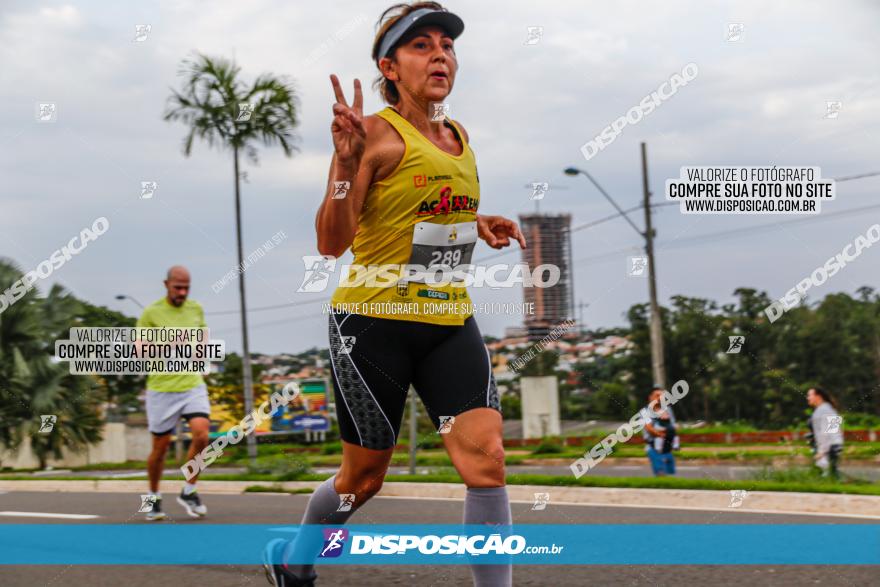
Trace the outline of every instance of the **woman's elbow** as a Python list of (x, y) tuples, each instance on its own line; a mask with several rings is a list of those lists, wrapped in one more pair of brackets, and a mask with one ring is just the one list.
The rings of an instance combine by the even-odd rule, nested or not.
[(338, 242), (331, 242), (327, 239), (323, 239), (319, 236), (317, 240), (317, 249), (319, 254), (325, 256), (339, 257), (344, 254), (348, 247), (348, 246)]
[(319, 254), (323, 256), (339, 257), (344, 251), (344, 249), (340, 252), (339, 248), (323, 242), (319, 238), (317, 245), (317, 249)]

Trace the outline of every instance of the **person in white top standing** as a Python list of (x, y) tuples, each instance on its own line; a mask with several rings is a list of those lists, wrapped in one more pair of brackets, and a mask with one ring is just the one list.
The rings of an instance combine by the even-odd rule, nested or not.
[(837, 479), (838, 474), (837, 465), (843, 449), (844, 438), (843, 433), (843, 419), (837, 411), (837, 402), (829, 393), (818, 387), (808, 389), (806, 398), (808, 403), (814, 410), (809, 421), (814, 440), (814, 462), (823, 472), (823, 476), (830, 476)]

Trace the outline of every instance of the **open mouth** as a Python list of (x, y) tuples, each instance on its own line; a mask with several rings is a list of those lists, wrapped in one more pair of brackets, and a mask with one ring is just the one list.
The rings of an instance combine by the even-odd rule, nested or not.
[(443, 72), (434, 72), (429, 76), (433, 79), (444, 80), (448, 79), (448, 76)]

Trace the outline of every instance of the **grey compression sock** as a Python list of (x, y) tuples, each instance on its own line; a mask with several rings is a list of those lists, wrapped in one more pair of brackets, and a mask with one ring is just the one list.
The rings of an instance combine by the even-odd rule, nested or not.
[[(512, 522), (510, 506), (506, 486), (487, 488), (467, 488), (464, 509), (464, 524), (500, 524), (509, 526)], [(475, 564), (471, 566), (475, 587), (510, 587), (512, 583), (512, 566), (508, 564), (495, 565)]]
[[(302, 525), (316, 525), (320, 524), (343, 525), (354, 512), (354, 507), (347, 511), (339, 511), (341, 499), (334, 486), (336, 474), (318, 486), (311, 496), (301, 522)], [(303, 540), (297, 539), (288, 543), (282, 560), (287, 561), (292, 553), (314, 552), (316, 556), (323, 543), (317, 535), (314, 540)], [(313, 565), (309, 564), (291, 563), (287, 568), (301, 579), (315, 576)]]

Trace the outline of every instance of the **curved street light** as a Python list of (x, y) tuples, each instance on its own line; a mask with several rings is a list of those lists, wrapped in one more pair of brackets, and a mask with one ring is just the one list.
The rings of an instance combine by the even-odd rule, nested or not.
[(141, 309), (145, 309), (144, 305), (134, 298), (132, 296), (124, 294), (119, 294), (115, 296), (115, 299), (120, 300), (128, 299), (137, 304)]

